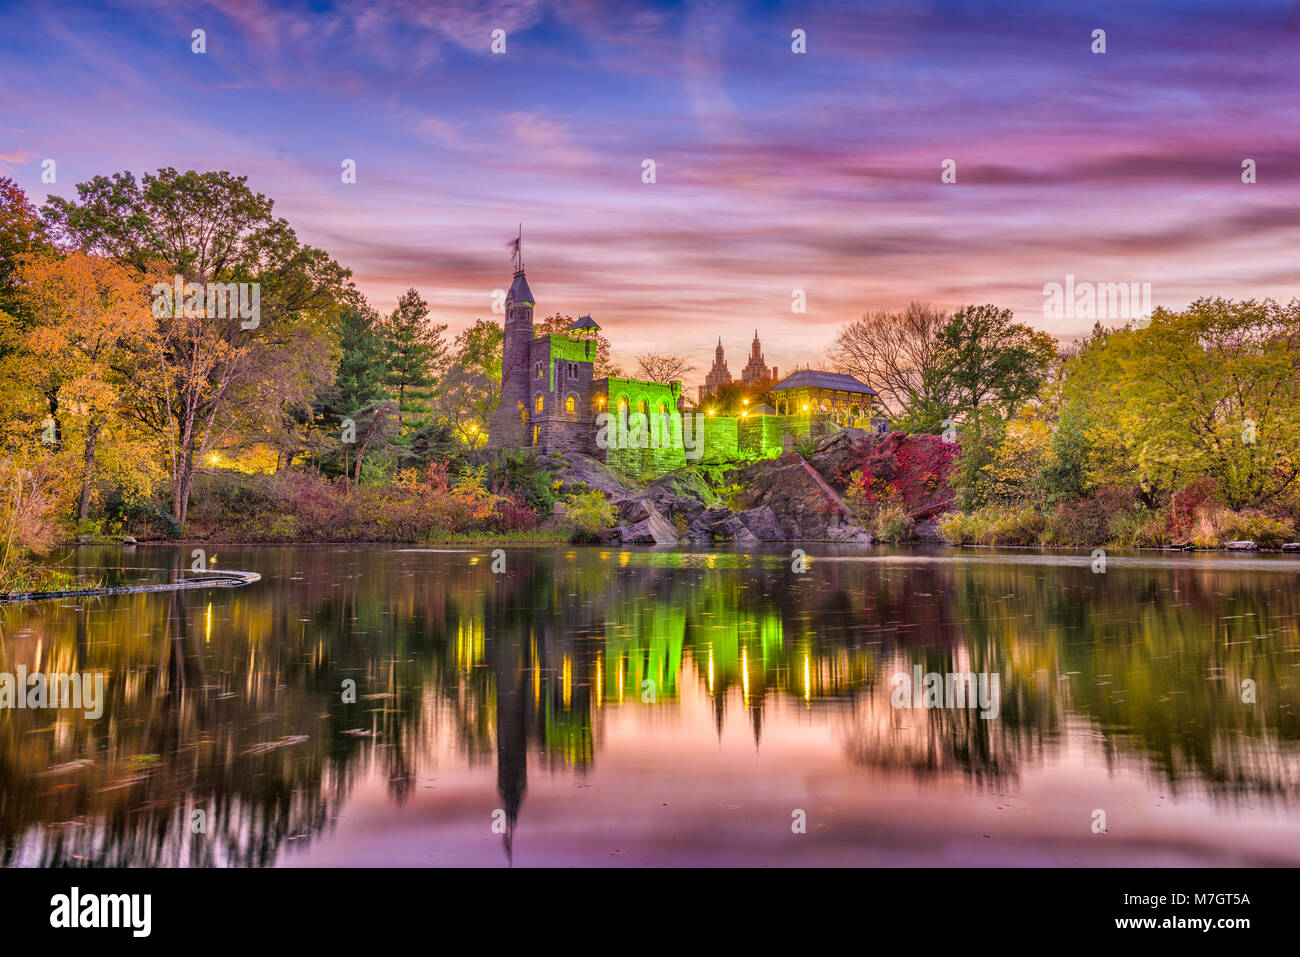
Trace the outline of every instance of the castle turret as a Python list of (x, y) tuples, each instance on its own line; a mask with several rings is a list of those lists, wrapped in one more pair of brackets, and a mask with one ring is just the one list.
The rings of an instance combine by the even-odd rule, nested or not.
[(489, 448), (512, 448), (525, 447), (531, 444), (529, 421), (531, 413), (528, 406), (529, 386), (529, 347), (534, 337), (533, 316), (535, 303), (520, 259), (505, 304), (505, 322), (504, 327), (500, 401), (492, 417), (489, 434)]

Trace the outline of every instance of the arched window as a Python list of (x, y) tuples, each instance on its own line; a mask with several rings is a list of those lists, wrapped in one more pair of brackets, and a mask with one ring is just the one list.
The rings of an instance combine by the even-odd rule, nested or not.
[(535, 446), (539, 444), (540, 440), (540, 426), (534, 426), (533, 431), (532, 440), (532, 444)]
[(850, 414), (852, 419), (857, 419), (861, 417), (861, 411), (859, 405), (853, 405), (850, 410)]
[(640, 414), (645, 415), (648, 413), (648, 406), (647, 402), (644, 398), (639, 400), (637, 408)]
[(543, 396), (539, 393), (535, 398), (534, 403), (535, 411), (539, 413), (543, 411)]
[(659, 415), (667, 415), (668, 411), (666, 403), (662, 402), (658, 402), (657, 411)]
[(617, 409), (620, 416), (626, 417), (629, 407), (627, 398), (621, 395), (618, 400)]
[(544, 367), (542, 363), (538, 363), (536, 367), (537, 377), (538, 379), (542, 379), (544, 376)]
[(521, 400), (518, 404), (518, 410), (521, 420), (521, 422), (526, 423), (527, 419), (527, 413), (525, 405)]
[(577, 395), (571, 392), (566, 398), (564, 407), (566, 412), (571, 413), (576, 412)]

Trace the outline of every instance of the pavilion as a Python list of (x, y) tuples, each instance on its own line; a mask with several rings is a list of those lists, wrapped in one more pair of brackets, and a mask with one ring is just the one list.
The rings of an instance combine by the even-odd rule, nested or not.
[(827, 416), (840, 425), (868, 428), (872, 414), (872, 397), (877, 395), (876, 391), (851, 375), (807, 369), (798, 370), (768, 389), (778, 415), (809, 414)]

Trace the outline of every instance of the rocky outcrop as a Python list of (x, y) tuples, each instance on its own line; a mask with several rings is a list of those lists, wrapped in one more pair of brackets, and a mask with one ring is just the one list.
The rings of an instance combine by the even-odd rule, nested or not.
[[(619, 510), (620, 524), (613, 536), (624, 542), (644, 544), (731, 542), (741, 544), (772, 542), (828, 542), (869, 544), (873, 536), (855, 521), (841, 494), (855, 471), (870, 473), (873, 487), (891, 486), (903, 495), (920, 536), (937, 536), (933, 519), (952, 506), (952, 490), (945, 477), (951, 461), (938, 436), (895, 433), (883, 436), (856, 429), (842, 429), (819, 439), (809, 460), (792, 451), (774, 459), (763, 459), (726, 472), (720, 481), (741, 491), (725, 502), (698, 471), (689, 468), (670, 473), (643, 487), (632, 488), (621, 478), (624, 490), (610, 492)], [(599, 477), (596, 471), (584, 465), (587, 474)]]
[[(789, 452), (776, 459), (757, 462), (731, 473), (728, 478), (748, 490), (741, 496), (748, 507), (742, 514), (758, 512), (754, 521), (764, 528), (769, 540), (796, 541), (871, 542), (870, 534), (852, 521), (848, 507), (821, 474), (797, 453)], [(770, 537), (779, 529), (780, 538)]]
[(671, 521), (665, 518), (655, 505), (643, 497), (620, 500), (617, 505), (621, 525), (616, 532), (616, 537), (625, 544), (660, 544), (677, 542), (680, 537)]
[(569, 453), (562, 456), (556, 456), (556, 468), (564, 485), (569, 487), (585, 485), (589, 488), (601, 491), (617, 499), (631, 494), (637, 487), (635, 483), (622, 476), (595, 458), (583, 453)]
[(765, 542), (818, 541), (870, 543), (871, 535), (851, 521), (848, 509), (833, 488), (796, 453), (788, 453), (779, 459), (759, 461), (727, 475), (728, 482), (746, 489), (731, 506), (720, 500), (700, 475), (690, 470), (677, 471), (618, 501), (621, 525), (614, 534), (625, 543), (663, 543), (674, 542), (755, 544)]

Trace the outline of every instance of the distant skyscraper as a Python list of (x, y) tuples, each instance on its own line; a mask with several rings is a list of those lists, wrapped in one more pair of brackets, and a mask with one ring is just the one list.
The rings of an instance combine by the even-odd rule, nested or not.
[(699, 388), (699, 397), (701, 401), (717, 393), (722, 386), (731, 384), (733, 380), (727, 368), (722, 343), (720, 337), (715, 352), (715, 358), (712, 368), (706, 376), (706, 383)]
[(762, 353), (761, 344), (756, 330), (752, 344), (748, 362), (742, 371), (741, 380), (746, 387), (755, 386), (774, 381), (778, 378), (776, 367), (768, 369), (765, 365), (765, 358)]

